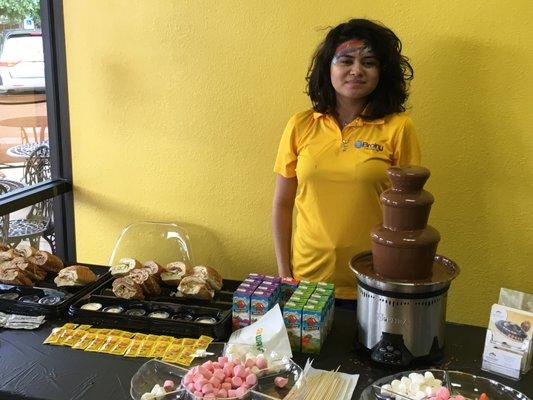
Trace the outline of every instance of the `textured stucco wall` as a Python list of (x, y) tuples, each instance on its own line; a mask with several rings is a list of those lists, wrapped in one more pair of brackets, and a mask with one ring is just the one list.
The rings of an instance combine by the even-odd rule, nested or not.
[(271, 171), (280, 134), (290, 114), (308, 107), (304, 78), (311, 54), (324, 33), (323, 28), (353, 16), (377, 19), (391, 27), (400, 37), (415, 69), (410, 108), (422, 143), (423, 163), (433, 171), (428, 186), (436, 198), (430, 222), (442, 235), (439, 252), (457, 261), (463, 270), (449, 293), (449, 320), (483, 325), (501, 286), (533, 292), (533, 219), (530, 209), (533, 196), (532, 79), (533, 55), (531, 48), (533, 5), (529, 0), (501, 1), (334, 1), (181, 1), (101, 0), (68, 0), (64, 1), (75, 197), (78, 260), (105, 264), (121, 227), (135, 220), (176, 221), (191, 231), (195, 261), (215, 265), (229, 278), (242, 278), (248, 271), (275, 272), (270, 229), (270, 212), (274, 177)]

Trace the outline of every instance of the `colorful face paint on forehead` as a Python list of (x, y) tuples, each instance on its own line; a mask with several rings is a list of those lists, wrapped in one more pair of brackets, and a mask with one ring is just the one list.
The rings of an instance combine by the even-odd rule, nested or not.
[(336, 64), (338, 62), (339, 58), (345, 55), (355, 53), (359, 55), (367, 54), (371, 54), (373, 51), (371, 47), (364, 40), (356, 39), (351, 39), (339, 45), (335, 51), (335, 54), (332, 60), (332, 64)]

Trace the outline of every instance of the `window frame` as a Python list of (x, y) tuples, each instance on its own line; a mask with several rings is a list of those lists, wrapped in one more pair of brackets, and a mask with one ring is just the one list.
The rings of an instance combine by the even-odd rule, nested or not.
[(52, 179), (48, 181), (7, 193), (0, 198), (0, 215), (4, 215), (50, 198), (54, 198), (54, 226), (56, 245), (56, 253), (59, 257), (68, 262), (76, 262), (76, 255), (72, 174), (72, 163), (70, 139), (66, 58), (62, 0), (40, 0), (41, 24), (45, 69), (46, 96)]

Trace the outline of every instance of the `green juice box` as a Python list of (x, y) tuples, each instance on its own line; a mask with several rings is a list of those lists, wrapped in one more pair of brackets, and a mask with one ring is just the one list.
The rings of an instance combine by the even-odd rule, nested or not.
[(302, 312), (304, 306), (304, 302), (298, 302), (289, 300), (285, 305), (283, 309), (283, 317), (292, 350), (300, 352), (301, 350), (301, 334)]
[(308, 304), (303, 307), (302, 316), (301, 351), (307, 353), (319, 353), (322, 345), (325, 339), (326, 332), (325, 319), (326, 303), (322, 302), (317, 304)]

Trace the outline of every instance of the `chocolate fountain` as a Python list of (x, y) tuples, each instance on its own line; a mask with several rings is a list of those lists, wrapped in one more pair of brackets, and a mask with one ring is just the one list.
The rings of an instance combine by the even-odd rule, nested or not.
[(388, 168), (387, 173), (392, 183), (392, 188), (383, 192), (380, 198), (383, 208), (383, 224), (373, 228), (371, 232), (372, 250), (354, 256), (350, 262), (350, 268), (355, 273), (358, 286), (357, 319), (359, 343), (369, 350), (373, 360), (384, 364), (404, 366), (418, 359), (434, 360), (440, 357), (443, 350), (447, 292), (451, 282), (459, 273), (459, 268), (454, 262), (435, 253), (440, 237), (437, 230), (427, 224), (430, 210), (435, 198), (422, 188), (431, 174), (427, 168), (416, 166)]

